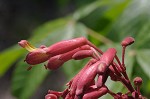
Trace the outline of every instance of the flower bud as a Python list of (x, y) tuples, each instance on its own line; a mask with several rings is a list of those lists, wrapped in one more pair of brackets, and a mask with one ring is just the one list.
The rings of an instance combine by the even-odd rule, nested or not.
[(97, 88), (98, 88), (102, 87), (105, 83), (107, 79), (109, 74), (109, 70), (107, 70), (106, 73), (102, 74), (103, 75), (98, 75), (98, 78), (96, 84)]
[(97, 73), (97, 68), (101, 62), (99, 61), (97, 61), (97, 62), (87, 68), (82, 74), (83, 75), (80, 75), (79, 81), (77, 85), (76, 94), (77, 96), (82, 95), (85, 88), (86, 87), (88, 87), (93, 81)]
[(25, 60), (28, 64), (33, 65), (34, 65), (45, 62), (46, 61), (50, 58), (50, 56), (46, 54), (46, 52), (42, 49), (37, 49), (33, 51), (28, 53)]
[(36, 48), (29, 43), (29, 42), (25, 40), (20, 40), (22, 41), (18, 42), (19, 45), (29, 51), (29, 52), (26, 57), (25, 61), (29, 64), (31, 65), (35, 65), (46, 61), (49, 59), (50, 55), (46, 54), (46, 49), (48, 48), (44, 47)]
[(94, 54), (95, 53), (91, 50), (81, 50), (77, 52), (72, 56), (73, 59), (78, 60), (83, 59), (88, 57), (92, 57)]
[(58, 68), (63, 65), (65, 61), (61, 60), (60, 59), (61, 55), (56, 55), (58, 56), (51, 57), (48, 61), (48, 63), (46, 67), (51, 70), (54, 70)]
[(77, 48), (71, 51), (67, 52), (63, 54), (58, 55), (51, 57), (48, 61), (47, 68), (50, 68), (48, 69), (53, 70), (59, 68), (61, 66), (67, 61), (73, 58), (71, 57), (77, 52), (83, 49), (83, 50), (86, 49), (90, 49), (90, 47), (86, 45), (84, 46), (79, 47), (81, 48)]
[(99, 74), (101, 74), (105, 73), (105, 72), (113, 61), (114, 58), (116, 54), (116, 50), (113, 48), (109, 48), (106, 52), (105, 51), (101, 57), (101, 61), (100, 59), (101, 62), (98, 67), (98, 70), (97, 70)]
[(133, 81), (135, 86), (141, 86), (143, 81), (141, 77), (136, 77), (136, 79), (135, 77)]
[(133, 39), (135, 38), (130, 37), (126, 37), (121, 43), (121, 45), (126, 47), (127, 46), (132, 44), (132, 42), (133, 44), (135, 40)]
[(101, 57), (101, 61), (103, 62), (108, 66), (112, 63), (115, 56), (117, 52), (115, 48), (109, 48), (106, 52), (105, 51)]
[(80, 76), (81, 78), (83, 74), (88, 67), (89, 69), (89, 65), (90, 66), (96, 62), (96, 60), (95, 59), (91, 59), (80, 71), (72, 80), (71, 86), (70, 89), (70, 93), (71, 95), (75, 95), (75, 93), (79, 79), (80, 79)]
[(49, 47), (48, 48), (47, 53), (51, 55), (52, 56), (53, 56), (65, 53), (72, 50), (82, 46), (85, 45), (86, 45), (87, 41), (87, 39), (83, 37), (79, 37), (81, 38), (77, 38), (69, 40), (65, 40), (54, 44)]
[(58, 97), (56, 95), (52, 94), (47, 94), (45, 97), (45, 99), (58, 99)]
[(82, 99), (97, 99), (102, 96), (106, 94), (108, 91), (107, 87), (102, 86), (104, 87), (94, 89), (89, 91), (86, 91), (88, 92), (84, 94)]

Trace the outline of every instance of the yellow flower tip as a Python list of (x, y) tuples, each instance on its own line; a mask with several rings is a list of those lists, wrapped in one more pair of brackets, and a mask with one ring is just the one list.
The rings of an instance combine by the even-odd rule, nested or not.
[(19, 45), (24, 48), (30, 52), (35, 51), (33, 50), (38, 49), (36, 48), (30, 44), (27, 40), (20, 40), (22, 41), (18, 42)]

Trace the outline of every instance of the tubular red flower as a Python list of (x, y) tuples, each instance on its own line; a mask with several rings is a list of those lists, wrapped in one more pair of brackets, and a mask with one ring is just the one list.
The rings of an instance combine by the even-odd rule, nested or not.
[(98, 73), (98, 74), (102, 74), (105, 73), (105, 72), (113, 61), (113, 60), (115, 56), (117, 51), (113, 48), (109, 48), (106, 52), (105, 51), (101, 57), (100, 61), (101, 61), (100, 65), (98, 67), (98, 71), (97, 69)]
[(51, 57), (48, 61), (47, 68), (51, 69), (49, 70), (54, 70), (60, 67), (61, 66), (67, 61), (73, 58), (71, 57), (77, 52), (81, 50), (82, 50), (86, 49), (84, 50), (89, 49), (91, 48), (87, 45), (84, 46), (82, 46), (80, 47), (70, 51), (63, 54), (58, 55)]
[(44, 47), (36, 48), (29, 43), (29, 42), (25, 40), (20, 40), (22, 41), (18, 42), (19, 45), (24, 48), (28, 50), (29, 52), (26, 57), (25, 61), (29, 64), (31, 65), (35, 65), (46, 61), (49, 59), (50, 55), (46, 54), (46, 49), (48, 48)]
[[(47, 96), (46, 94), (45, 99), (57, 99), (61, 97), (61, 98), (66, 99), (96, 99), (108, 93), (113, 97), (116, 99), (129, 99), (136, 98), (141, 99), (145, 98), (141, 95), (140, 91), (140, 87), (142, 83), (142, 78), (138, 77), (137, 76), (134, 80), (135, 90), (133, 87), (126, 73), (126, 70), (124, 62), (126, 46), (130, 45), (134, 42), (134, 38), (130, 37), (126, 37), (121, 43), (122, 47), (122, 63), (116, 54), (117, 52), (115, 48), (110, 48), (106, 51), (104, 52), (99, 49), (84, 37), (79, 37), (81, 38), (77, 38), (69, 40), (65, 40), (54, 44), (48, 47), (44, 45), (42, 45), (38, 48), (32, 46), (29, 42), (25, 40), (21, 40), (21, 41), (17, 43), (22, 47), (28, 50), (29, 52), (26, 57), (25, 61), (29, 64), (34, 65), (44, 62), (48, 60), (48, 64), (45, 67), (52, 70), (59, 68), (62, 65), (69, 60), (73, 59), (78, 60), (85, 58), (90, 57), (92, 58), (75, 77), (71, 78), (73, 79), (67, 83), (67, 88), (63, 91), (61, 92), (49, 90)], [(120, 81), (127, 88), (128, 92), (125, 94), (121, 93), (123, 92), (115, 93), (108, 89), (105, 85), (107, 79), (109, 75), (112, 81)], [(95, 83), (95, 78), (98, 74), (98, 78), (96, 82)], [(28, 70), (33, 67), (31, 65), (28, 69)], [(116, 59), (117, 63), (112, 60)]]
[(90, 66), (96, 62), (96, 60), (95, 59), (91, 59), (82, 69), (72, 80), (72, 82), (70, 88), (70, 93), (71, 95), (75, 95), (75, 93), (79, 79), (80, 79), (80, 76), (81, 78), (83, 74), (88, 67), (89, 69), (89, 65)]
[(37, 49), (27, 54), (25, 61), (29, 64), (32, 65), (34, 65), (45, 62), (46, 61), (50, 58), (50, 56), (46, 54), (46, 52), (42, 49)]
[(48, 60), (48, 64), (46, 66), (48, 69), (53, 70), (57, 69), (58, 68), (63, 65), (65, 61), (61, 60), (60, 59), (61, 55), (57, 55), (57, 56), (52, 57)]
[(74, 49), (78, 48), (79, 47), (87, 44), (87, 39), (83, 37), (79, 37), (81, 38), (77, 38), (69, 40), (65, 40), (54, 44), (49, 47), (48, 48), (47, 53), (51, 55), (52, 56), (53, 56), (65, 53)]
[(91, 84), (95, 77), (97, 73), (97, 66), (100, 66), (98, 65), (102, 62), (98, 61), (96, 63), (87, 68), (84, 72), (83, 74), (82, 72), (81, 78), (80, 76), (79, 81), (77, 85), (76, 94), (78, 96), (82, 95), (84, 90), (85, 86), (87, 87)]
[(117, 52), (115, 48), (108, 48), (110, 49), (106, 49), (108, 50), (102, 54), (104, 55), (101, 56), (101, 61), (104, 61), (104, 64), (105, 62), (108, 67), (112, 62)]
[(73, 59), (78, 60), (89, 57), (93, 57), (94, 59), (94, 52), (91, 50), (81, 50), (77, 52), (72, 56)]

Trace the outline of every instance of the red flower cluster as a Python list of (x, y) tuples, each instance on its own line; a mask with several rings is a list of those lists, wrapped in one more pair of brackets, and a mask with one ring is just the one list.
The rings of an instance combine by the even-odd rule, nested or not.
[[(124, 62), (125, 50), (127, 46), (132, 44), (133, 42), (134, 44), (134, 40), (132, 37), (128, 37), (124, 39), (121, 43), (122, 47), (122, 60), (121, 62), (116, 54), (117, 52), (115, 48), (110, 48), (103, 52), (85, 38), (83, 37), (79, 37), (81, 38), (77, 38), (69, 40), (62, 41), (54, 44), (49, 47), (43, 46), (43, 45), (38, 48), (34, 47), (25, 40), (20, 41), (19, 44), (21, 47), (25, 48), (29, 51), (30, 51), (26, 57), (25, 61), (29, 64), (32, 65), (27, 69), (30, 70), (32, 66), (46, 61), (48, 61), (48, 65), (45, 65), (46, 69), (54, 70), (58, 68), (63, 65), (67, 61), (72, 59), (76, 60), (80, 60), (88, 57), (92, 57), (91, 58), (87, 64), (80, 70), (78, 74), (73, 77), (67, 84), (66, 83), (67, 87), (64, 91), (61, 92), (49, 90), (47, 96), (46, 94), (45, 99), (58, 99), (61, 97), (64, 99), (96, 99), (108, 93), (109, 94), (116, 99), (144, 99), (140, 92), (140, 87), (142, 83), (142, 79), (140, 77), (136, 77), (134, 80), (135, 88), (132, 86), (130, 81), (126, 72), (126, 68)], [(108, 89), (108, 88), (105, 84), (106, 81), (108, 77), (110, 77), (112, 81), (119, 81), (128, 89), (128, 93), (120, 93), (122, 92), (115, 93)], [(97, 80), (94, 79), (97, 77)]]

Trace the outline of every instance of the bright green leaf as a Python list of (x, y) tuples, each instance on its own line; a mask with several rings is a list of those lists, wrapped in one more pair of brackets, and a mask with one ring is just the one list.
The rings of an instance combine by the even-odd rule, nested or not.
[(138, 50), (137, 53), (137, 61), (143, 70), (146, 75), (150, 78), (150, 71), (149, 73), (150, 67), (150, 60), (149, 62), (150, 50), (148, 49), (144, 49), (142, 50)]
[[(119, 41), (126, 37), (127, 36), (131, 36), (135, 38), (138, 36), (139, 32), (141, 32), (143, 36), (147, 36), (149, 33), (149, 29), (148, 27), (150, 26), (149, 21), (150, 17), (149, 10), (148, 11), (149, 7), (150, 9), (149, 2), (150, 1), (146, 0), (143, 2), (139, 0), (132, 0), (132, 1), (122, 13), (120, 17), (118, 17), (118, 19), (113, 24), (113, 28), (109, 34), (107, 35), (112, 39), (114, 40), (112, 41)], [(138, 42), (140, 42), (140, 38), (138, 41), (136, 41), (138, 45)]]
[(45, 39), (47, 37), (52, 33), (55, 31), (60, 29), (67, 24), (69, 20), (66, 18), (61, 18), (63, 19), (59, 19), (52, 21), (47, 22), (39, 27), (33, 31), (33, 34), (29, 40), (32, 42), (39, 43), (37, 42), (41, 42), (41, 40)]
[(4, 52), (0, 52), (0, 64), (1, 62), (0, 71), (0, 76), (2, 76), (10, 67), (22, 54), (23, 53), (25, 52), (17, 46), (14, 46), (9, 48), (8, 49), (3, 51)]
[(36, 89), (42, 82), (46, 76), (48, 72), (48, 71), (44, 69), (44, 66), (38, 65), (37, 66), (33, 68), (29, 71), (26, 70), (28, 65), (25, 63), (24, 63), (23, 59), (17, 64), (17, 68), (15, 70), (12, 81), (12, 90), (13, 94), (19, 98), (20, 99), (29, 99), (29, 98), (33, 93)]
[(100, 7), (106, 6), (113, 3), (112, 1), (108, 0), (97, 0), (97, 1), (90, 4), (80, 9), (73, 14), (73, 19), (78, 20), (87, 16), (93, 12), (95, 10)]

